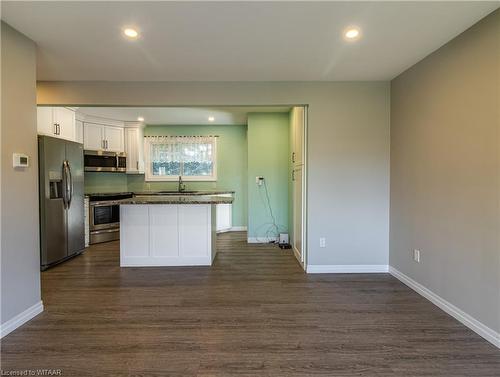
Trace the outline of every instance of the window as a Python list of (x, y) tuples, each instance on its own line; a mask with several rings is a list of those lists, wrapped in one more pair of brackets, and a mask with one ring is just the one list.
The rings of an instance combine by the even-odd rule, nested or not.
[(176, 181), (180, 175), (184, 181), (214, 181), (217, 179), (216, 170), (216, 136), (159, 136), (155, 137), (146, 137), (145, 148), (146, 172), (146, 181)]

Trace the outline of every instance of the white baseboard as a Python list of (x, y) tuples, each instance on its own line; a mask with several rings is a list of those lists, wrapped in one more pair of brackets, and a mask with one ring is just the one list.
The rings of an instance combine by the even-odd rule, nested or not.
[(387, 265), (307, 265), (306, 273), (386, 273), (389, 271)]
[(0, 325), (0, 338), (2, 338), (10, 333), (39, 314), (44, 311), (43, 303), (44, 302), (40, 301), (39, 302), (25, 310), (9, 320), (4, 323)]
[(242, 231), (247, 231), (247, 226), (233, 226), (229, 231), (233, 232)]
[(217, 233), (236, 232), (243, 231), (247, 231), (247, 227), (245, 226), (236, 226), (226, 229), (217, 230)]
[(248, 243), (263, 243), (261, 244), (269, 243), (272, 241), (278, 242), (278, 238), (274, 237), (248, 237), (247, 240)]
[(427, 288), (401, 272), (392, 267), (389, 267), (389, 272), (396, 278), (430, 301), (444, 311), (475, 332), (498, 348), (500, 348), (500, 334), (482, 323), (465, 312), (444, 299)]

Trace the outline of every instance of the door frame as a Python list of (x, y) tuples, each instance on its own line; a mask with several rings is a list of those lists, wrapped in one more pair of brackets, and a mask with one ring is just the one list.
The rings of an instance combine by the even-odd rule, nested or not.
[[(216, 104), (198, 104), (194, 105), (186, 104), (168, 104), (160, 105), (130, 104), (124, 105), (96, 103), (88, 103), (78, 106), (82, 108), (89, 107), (145, 107), (163, 107), (167, 108), (172, 107), (253, 107), (257, 106), (262, 107), (272, 107), (281, 106), (300, 107), (304, 107), (304, 122), (302, 143), (303, 151), (303, 168), (302, 191), (302, 248), (303, 262), (298, 261), (303, 269), (306, 271), (308, 262), (308, 174), (308, 154), (309, 104), (301, 103), (275, 103), (271, 102), (264, 105), (261, 104), (249, 103), (226, 105)], [(52, 106), (63, 107), (70, 107), (75, 105), (56, 103), (49, 104), (45, 103), (41, 104), (37, 103), (37, 107), (48, 107)]]
[[(302, 168), (301, 194), (302, 192), (301, 205), (301, 238), (302, 242), (301, 246), (302, 248), (300, 256), (302, 260), (298, 256), (293, 245), (293, 238), (292, 241), (292, 251), (294, 256), (305, 272), (307, 271), (308, 254), (307, 229), (307, 193), (308, 151), (307, 147), (308, 143), (307, 136), (308, 138), (308, 105), (295, 105), (292, 107), (302, 107), (304, 112), (303, 126), (302, 130), (303, 134), (301, 135), (302, 145), (302, 157), (303, 161)], [(289, 199), (292, 204), (292, 213), (290, 214), (292, 217), (291, 222), (293, 228), (289, 231), (293, 231), (294, 225), (294, 209), (295, 203), (292, 190), (292, 194)]]

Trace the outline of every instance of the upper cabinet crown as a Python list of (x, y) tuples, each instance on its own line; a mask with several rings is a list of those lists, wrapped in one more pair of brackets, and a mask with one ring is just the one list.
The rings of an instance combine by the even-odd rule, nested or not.
[(84, 122), (84, 148), (87, 150), (102, 150), (116, 152), (124, 152), (124, 131), (122, 127), (104, 125), (95, 123), (90, 123)]
[(37, 126), (38, 134), (46, 135), (73, 141), (77, 141), (81, 142), (81, 140), (77, 140), (76, 122), (75, 111), (71, 109), (63, 107), (37, 107)]

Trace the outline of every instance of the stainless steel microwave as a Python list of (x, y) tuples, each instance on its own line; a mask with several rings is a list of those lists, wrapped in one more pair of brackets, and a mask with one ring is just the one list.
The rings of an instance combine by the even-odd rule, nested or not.
[(122, 153), (105, 151), (84, 150), (84, 171), (101, 172), (126, 172), (126, 154)]

